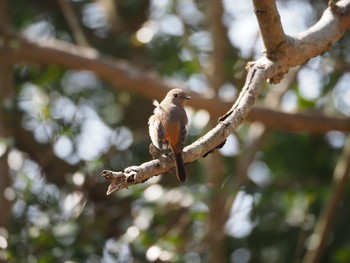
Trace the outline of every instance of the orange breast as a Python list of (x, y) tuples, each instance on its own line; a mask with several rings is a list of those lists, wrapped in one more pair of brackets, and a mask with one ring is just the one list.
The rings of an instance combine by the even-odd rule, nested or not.
[(165, 139), (168, 141), (171, 146), (174, 146), (178, 144), (179, 139), (180, 123), (176, 121), (177, 122), (173, 122), (169, 121), (164, 126), (165, 135)]

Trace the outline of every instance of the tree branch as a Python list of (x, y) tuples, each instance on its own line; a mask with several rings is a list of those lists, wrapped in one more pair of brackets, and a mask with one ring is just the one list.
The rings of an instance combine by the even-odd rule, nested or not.
[(210, 57), (211, 62), (210, 65), (210, 69), (208, 72), (207, 77), (212, 88), (214, 89), (216, 94), (219, 89), (226, 81), (225, 66), (225, 62), (227, 59), (229, 47), (229, 42), (227, 34), (227, 29), (223, 23), (222, 19), (224, 12), (223, 7), (223, 3), (215, 0), (210, 0), (206, 3), (209, 25), (209, 30), (212, 36), (213, 46), (213, 50)]
[[(260, 93), (260, 90), (264, 82), (269, 76), (273, 74), (276, 69), (274, 64), (269, 60), (262, 56), (249, 71), (247, 76), (246, 83), (239, 97), (231, 109), (223, 116), (219, 119), (219, 123), (210, 131), (202, 137), (190, 145), (184, 148), (183, 153), (183, 158), (185, 163), (189, 163), (201, 157), (205, 156), (216, 148), (221, 146), (228, 136), (242, 123), (254, 104), (256, 99)], [(139, 166), (133, 166), (126, 169), (122, 172), (116, 172), (105, 170), (100, 174), (111, 183), (106, 194), (109, 194), (120, 189), (127, 188), (131, 185), (143, 182), (154, 176), (165, 172), (174, 167), (174, 162), (173, 155), (163, 156), (159, 158), (142, 164)]]
[(286, 113), (261, 107), (254, 107), (246, 119), (250, 121), (255, 121), (263, 123), (267, 128), (283, 130), (293, 132), (306, 132), (316, 134), (324, 134), (332, 130), (336, 130), (344, 132), (348, 132), (350, 127), (350, 119), (346, 118), (328, 117), (324, 115), (315, 113)]
[[(12, 64), (1, 61), (0, 64), (0, 135), (1, 143), (5, 145), (5, 150), (0, 153), (0, 193), (1, 191), (0, 200), (1, 213), (0, 220), (0, 227), (7, 228), (9, 224), (11, 216), (12, 200), (6, 196), (6, 188), (10, 189), (12, 183), (12, 179), (10, 175), (10, 170), (8, 162), (8, 156), (10, 148), (10, 139), (13, 135), (13, 127), (11, 127), (11, 122), (9, 117), (10, 113), (13, 109), (14, 96), (13, 81), (13, 71), (14, 65)], [(0, 2), (0, 24), (8, 24), (10, 20), (9, 1), (4, 0)], [(5, 40), (0, 37), (0, 42)]]
[[(206, 13), (208, 17), (208, 29), (210, 33), (213, 44), (213, 49), (209, 58), (209, 69), (206, 76), (215, 95), (218, 96), (219, 89), (227, 82), (227, 71), (225, 70), (229, 56), (229, 42), (227, 29), (223, 22), (224, 12), (223, 1), (211, 0), (206, 0)], [(226, 238), (225, 228), (226, 218), (222, 206), (227, 198), (227, 195), (225, 191), (217, 191), (219, 192), (212, 193), (208, 199), (208, 205), (209, 209), (208, 216), (208, 226), (204, 239), (206, 246), (211, 248), (211, 262), (221, 262), (225, 244), (225, 236)], [(226, 175), (223, 163), (223, 156), (219, 155), (210, 155), (205, 163), (204, 168), (203, 175), (208, 184), (212, 185), (213, 189), (219, 189)], [(207, 125), (213, 126), (215, 123), (212, 119)], [(213, 176), (213, 171), (215, 171), (215, 176)]]
[(261, 36), (266, 50), (264, 51), (267, 57), (273, 60), (280, 56), (276, 53), (281, 49), (280, 46), (287, 41), (285, 33), (284, 33), (279, 14), (277, 8), (275, 0), (253, 0), (254, 10), (256, 16), (258, 21)]
[[(325, 12), (320, 21), (314, 26), (294, 40), (295, 45), (286, 42), (289, 52), (277, 57), (272, 60), (265, 56), (250, 65), (245, 85), (233, 107), (223, 116), (219, 119), (219, 123), (212, 130), (192, 144), (186, 147), (183, 154), (185, 163), (191, 162), (205, 155), (224, 143), (229, 134), (233, 132), (244, 120), (253, 106), (259, 94), (265, 80), (270, 80), (271, 82), (278, 83), (286, 72), (292, 67), (302, 64), (314, 56), (322, 54), (346, 32), (344, 31), (348, 28), (343, 25), (350, 15), (350, 13), (344, 14), (350, 8), (337, 6), (344, 12), (334, 12), (335, 8), (328, 8)], [(163, 156), (155, 160), (145, 163), (138, 167), (134, 166), (126, 169), (122, 172), (103, 171), (100, 175), (110, 182), (107, 194), (130, 186), (131, 185), (143, 182), (151, 177), (165, 172), (173, 167), (174, 163), (170, 155), (163, 162)], [(314, 51), (312, 47), (306, 45), (315, 44), (310, 40), (319, 41)], [(289, 55), (302, 51), (296, 59)], [(268, 20), (271, 27), (277, 21), (273, 20)], [(350, 6), (350, 0), (340, 1), (345, 2)], [(330, 28), (334, 31), (329, 33)], [(321, 42), (320, 36), (324, 37)], [(267, 38), (271, 36), (262, 35)], [(264, 43), (268, 43), (267, 39)]]
[(84, 46), (90, 46), (83, 32), (83, 30), (81, 26), (80, 25), (78, 17), (77, 17), (71, 4), (68, 0), (57, 0), (62, 10), (63, 14), (65, 17), (68, 25), (72, 33), (77, 44)]
[[(223, 143), (229, 134), (233, 132), (244, 120), (252, 109), (256, 99), (265, 80), (275, 83), (279, 82), (283, 76), (290, 68), (304, 63), (311, 58), (324, 53), (342, 36), (350, 25), (350, 0), (342, 0), (335, 4), (331, 4), (318, 23), (306, 31), (293, 38), (288, 36), (286, 43), (279, 45), (280, 50), (275, 57), (269, 58), (265, 55), (255, 62), (249, 63), (246, 83), (233, 107), (222, 117), (215, 128), (198, 140), (184, 149), (184, 161), (189, 163), (205, 155)], [(3, 60), (14, 62), (24, 61), (45, 64), (57, 64), (72, 68), (91, 70), (115, 86), (133, 91), (146, 97), (152, 97), (156, 95), (158, 100), (173, 86), (166, 84), (153, 74), (142, 71), (123, 61), (114, 60), (100, 54), (94, 49), (79, 47), (56, 41), (51, 41), (40, 43), (32, 42), (17, 36), (1, 27), (0, 34), (6, 35), (10, 38), (9, 45), (4, 45), (0, 50), (0, 54)], [(101, 175), (111, 182), (108, 194), (115, 191), (146, 180), (153, 176), (163, 173), (173, 167), (173, 160), (171, 155), (161, 157), (155, 160), (136, 166), (127, 168), (122, 172), (103, 171)], [(196, 96), (192, 102), (194, 106), (204, 108), (211, 103), (214, 114), (218, 115), (222, 113), (222, 102)], [(274, 20), (268, 20), (271, 28), (273, 28)], [(249, 119), (253, 120), (254, 116), (254, 110)], [(269, 42), (264, 39), (264, 43)]]
[(273, 77), (268, 81), (271, 83), (278, 83), (286, 72), (292, 67), (303, 64), (313, 57), (323, 54), (329, 50), (335, 42), (341, 38), (350, 25), (350, 0), (342, 0), (335, 3), (330, 0), (329, 5), (318, 22), (307, 30), (293, 37), (284, 34), (274, 0), (253, 0), (255, 10), (258, 20), (261, 33), (266, 50), (265, 52), (266, 56), (280, 65), (279, 69)]
[[(26, 39), (11, 32), (0, 26), (0, 34), (9, 38), (8, 45), (0, 46), (0, 54), (3, 61), (15, 63), (36, 63), (45, 65), (56, 64), (69, 68), (90, 70), (102, 78), (111, 83), (114, 87), (127, 90), (133, 92), (150, 99), (156, 99), (161, 100), (168, 91), (173, 88), (184, 88), (163, 81), (153, 72), (142, 70), (125, 61), (117, 60), (101, 54), (95, 49), (84, 47), (79, 47), (71, 44), (56, 40), (43, 41), (39, 43)], [(322, 134), (332, 130), (337, 130), (345, 132), (350, 132), (350, 120), (347, 118), (340, 118), (324, 116), (316, 116), (309, 114), (301, 113), (291, 114), (256, 106), (255, 105), (247, 117), (247, 120), (252, 122), (257, 121), (262, 122), (266, 127), (271, 128), (287, 130), (296, 132), (303, 131)], [(213, 117), (217, 118), (229, 109), (230, 104), (222, 101), (217, 98), (209, 98), (201, 96), (197, 94), (191, 94), (191, 106), (198, 109), (207, 109)]]
[(346, 144), (344, 146), (343, 152), (335, 168), (333, 175), (333, 181), (334, 181), (331, 193), (330, 193), (328, 201), (315, 227), (313, 235), (319, 239), (316, 246), (308, 250), (304, 258), (303, 263), (315, 263), (320, 262), (321, 257), (328, 238), (336, 212), (342, 197), (346, 183), (350, 174), (350, 137), (348, 136)]

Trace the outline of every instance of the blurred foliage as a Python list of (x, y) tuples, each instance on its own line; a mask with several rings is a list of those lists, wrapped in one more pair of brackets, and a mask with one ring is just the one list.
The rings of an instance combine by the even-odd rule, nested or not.
[[(11, 184), (3, 193), (12, 204), (12, 208), (1, 213), (9, 213), (11, 219), (7, 227), (0, 230), (0, 259), (9, 262), (41, 263), (50, 262), (212, 262), (213, 250), (211, 228), (223, 218), (228, 222), (222, 227), (221, 262), (244, 263), (300, 262), (310, 242), (310, 237), (318, 217), (330, 193), (333, 171), (345, 141), (345, 134), (334, 132), (322, 136), (303, 133), (296, 134), (278, 131), (269, 131), (247, 172), (248, 178), (240, 185), (233, 185), (238, 159), (236, 152), (245, 152), (254, 137), (247, 123), (234, 136), (237, 145), (227, 144), (223, 150), (213, 153), (220, 156), (224, 169), (217, 169), (210, 164), (210, 157), (196, 161), (188, 166), (190, 177), (186, 184), (179, 184), (172, 172), (106, 197), (107, 184), (98, 175), (103, 168), (117, 170), (149, 160), (147, 120), (153, 109), (152, 102), (136, 94), (111, 86), (90, 72), (67, 69), (54, 65), (48, 66), (17, 64), (14, 71), (14, 106), (11, 110), (10, 137), (0, 141), (0, 157), (8, 149), (7, 161), (10, 169)], [(210, 55), (213, 50), (213, 42), (208, 26), (208, 9), (202, 1), (88, 0), (69, 1), (91, 46), (117, 59), (126, 59), (145, 70), (156, 70), (163, 78), (181, 81), (188, 88), (198, 92), (208, 92), (209, 84), (206, 73), (210, 67)], [(349, 78), (349, 35), (346, 35), (328, 54), (312, 60), (302, 68), (306, 73), (295, 81), (282, 99), (282, 109), (292, 111), (309, 111), (343, 116), (350, 114), (349, 91), (344, 85)], [(244, 65), (246, 61), (260, 56), (261, 44), (256, 38), (258, 34), (252, 7), (244, 1), (233, 3), (224, 0), (224, 21), (229, 33), (230, 45), (224, 66), (228, 82), (217, 92), (232, 95), (240, 90), (244, 81)], [(57, 1), (35, 0), (10, 0), (11, 27), (29, 37), (39, 41), (54, 38), (74, 43), (74, 36)], [(338, 209), (330, 240), (321, 262), (350, 263), (349, 203), (349, 184), (346, 193)], [(317, 19), (326, 7), (326, 1), (298, 1), (284, 0), (278, 2), (287, 24), (288, 16), (296, 18), (293, 11), (306, 7), (298, 17), (306, 23), (294, 29), (299, 31), (310, 25), (309, 17)], [(191, 122), (189, 141), (193, 141), (210, 128), (203, 112), (189, 109)], [(214, 198), (221, 194), (225, 201), (236, 197), (235, 202), (228, 208)], [(242, 15), (253, 18), (246, 21), (245, 28), (240, 27)], [(105, 7), (111, 3), (115, 5), (115, 14)], [(222, 214), (211, 215), (210, 210), (216, 207)], [(223, 178), (215, 185), (215, 177)], [(226, 219), (225, 210), (230, 210)]]

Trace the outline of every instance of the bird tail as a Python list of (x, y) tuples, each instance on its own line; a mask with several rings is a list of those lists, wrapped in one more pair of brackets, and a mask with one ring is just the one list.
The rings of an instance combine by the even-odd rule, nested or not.
[(182, 154), (181, 152), (173, 154), (175, 155), (175, 159), (176, 175), (179, 181), (182, 182), (186, 181), (187, 177), (187, 174), (185, 166), (183, 161)]

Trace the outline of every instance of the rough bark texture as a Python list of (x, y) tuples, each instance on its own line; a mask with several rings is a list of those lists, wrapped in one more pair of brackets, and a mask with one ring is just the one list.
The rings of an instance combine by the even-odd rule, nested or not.
[[(278, 83), (291, 68), (300, 65), (304, 63), (313, 57), (320, 55), (329, 50), (334, 43), (343, 35), (349, 26), (350, 11), (349, 13), (350, 0), (339, 1), (337, 5), (331, 4), (322, 17), (316, 24), (306, 31), (294, 37), (285, 36), (281, 27), (277, 30), (280, 35), (277, 39), (284, 40), (280, 43), (276, 42), (276, 36), (265, 28), (274, 28), (276, 23), (280, 23), (277, 8), (272, 8), (267, 10), (269, 6), (274, 5), (274, 1), (268, 0), (264, 1), (258, 0), (253, 1), (255, 10), (258, 10), (258, 20), (266, 48), (274, 48), (275, 50), (266, 50), (265, 55), (257, 61), (248, 64), (248, 73), (245, 84), (237, 100), (232, 107), (224, 116), (220, 117), (219, 122), (212, 130), (192, 144), (188, 146), (184, 149), (184, 158), (185, 162), (191, 162), (205, 155), (224, 143), (225, 139), (242, 123), (247, 116), (249, 111), (252, 109), (263, 85), (266, 80), (273, 83)], [(173, 162), (170, 156), (163, 159), (163, 157), (143, 164), (139, 167), (135, 166), (128, 168), (123, 172), (102, 171), (101, 175), (110, 182), (107, 194), (134, 184), (142, 182), (173, 167)], [(263, 14), (274, 17), (272, 19), (262, 19)]]
[[(283, 127), (287, 129), (296, 131), (312, 129), (310, 123), (321, 120), (320, 129), (315, 132), (322, 132), (334, 129), (349, 130), (349, 120), (323, 117), (317, 118), (308, 116), (304, 114), (286, 114), (265, 109), (253, 108), (255, 101), (259, 95), (262, 87), (266, 80), (272, 83), (278, 83), (291, 68), (302, 64), (314, 57), (322, 54), (329, 50), (332, 46), (346, 31), (350, 25), (350, 0), (343, 0), (336, 3), (331, 2), (320, 20), (313, 26), (304, 32), (292, 37), (284, 34), (275, 2), (271, 0), (253, 0), (254, 6), (266, 50), (262, 58), (254, 62), (250, 62), (247, 67), (248, 73), (245, 84), (237, 100), (230, 110), (222, 117), (217, 125), (208, 133), (184, 149), (184, 156), (185, 162), (191, 162), (205, 155), (217, 147), (223, 144), (228, 135), (234, 131), (245, 119), (260, 121), (271, 127)], [(71, 68), (91, 70), (118, 88), (124, 88), (150, 98), (157, 94), (159, 100), (173, 86), (160, 81), (158, 77), (150, 72), (146, 73), (124, 61), (120, 61), (101, 55), (95, 49), (80, 47), (56, 41), (50, 41), (38, 43), (18, 36), (3, 26), (0, 29), (0, 34), (7, 39), (0, 49), (0, 54), (4, 62), (28, 62), (44, 64), (57, 64)], [(101, 175), (108, 179), (111, 183), (108, 193), (142, 182), (153, 176), (163, 173), (173, 167), (173, 161), (172, 156), (161, 156), (159, 159), (144, 163), (139, 166), (130, 167), (121, 172), (104, 171)], [(217, 99), (194, 96), (191, 107), (211, 107), (211, 113), (215, 116), (220, 116), (229, 106)], [(326, 126), (331, 121), (339, 126)]]

